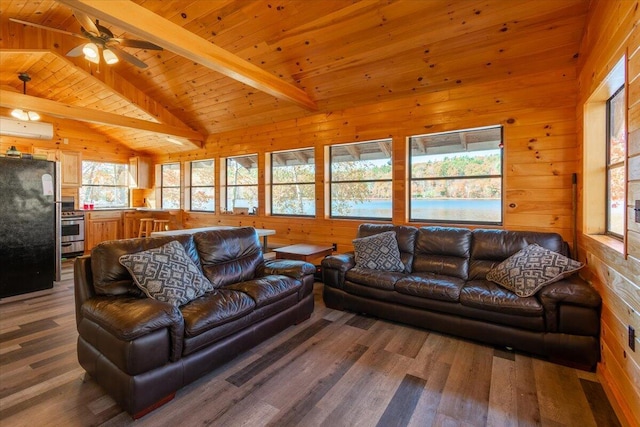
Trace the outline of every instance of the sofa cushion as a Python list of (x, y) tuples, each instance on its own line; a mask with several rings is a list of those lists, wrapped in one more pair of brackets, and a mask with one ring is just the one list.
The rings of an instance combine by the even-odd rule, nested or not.
[(134, 253), (159, 247), (173, 240), (180, 242), (189, 256), (200, 269), (200, 259), (192, 235), (179, 235), (175, 236), (168, 236), (119, 240), (102, 242), (91, 250), (91, 269), (93, 281), (93, 286), (97, 295), (134, 295), (140, 297), (145, 295), (134, 282), (130, 273), (118, 260), (122, 255)]
[(185, 324), (185, 336), (190, 337), (199, 335), (206, 331), (233, 321), (241, 317), (246, 315), (255, 309), (255, 303), (251, 297), (239, 291), (223, 289), (217, 289), (199, 298), (194, 300), (180, 308)]
[(584, 266), (584, 264), (547, 249), (543, 248), (536, 244), (531, 244), (489, 271), (486, 278), (514, 292), (521, 297), (527, 297), (533, 295), (544, 286), (557, 281), (572, 274)]
[(227, 286), (225, 289), (240, 291), (250, 296), (256, 304), (256, 307), (261, 307), (281, 299), (288, 295), (296, 293), (301, 286), (301, 281), (282, 275), (270, 275), (264, 277)]
[(568, 247), (559, 234), (555, 233), (520, 231), (514, 231), (487, 229), (476, 229), (472, 231), (473, 239), (469, 271), (469, 280), (481, 279), (485, 279), (488, 272), (494, 267), (514, 254), (523, 249), (530, 244), (536, 243), (545, 248), (559, 253), (568, 257)]
[(432, 226), (420, 228), (417, 234), (412, 272), (429, 272), (464, 279), (468, 279), (468, 265), (470, 256), (472, 237), (471, 230), (462, 228)]
[(382, 271), (356, 267), (346, 272), (346, 280), (356, 283), (361, 284), (375, 288), (389, 290), (394, 290), (396, 281), (406, 276), (405, 274), (397, 272), (380, 272)]
[(389, 231), (366, 237), (353, 239), (356, 266), (358, 267), (376, 270), (401, 272), (406, 268), (401, 260), (395, 231)]
[(519, 297), (514, 293), (494, 283), (487, 280), (474, 280), (466, 283), (462, 289), (460, 296), (460, 304), (467, 306), (502, 313), (533, 317), (543, 315), (544, 311), (542, 304), (534, 297)]
[(358, 227), (357, 238), (366, 237), (388, 231), (394, 231), (396, 234), (396, 239), (400, 253), (401, 260), (405, 267), (404, 273), (410, 273), (413, 262), (415, 244), (415, 240), (418, 228), (412, 226), (408, 226), (388, 224), (377, 224), (363, 223)]
[(171, 241), (163, 246), (131, 254), (122, 255), (118, 260), (130, 273), (138, 287), (149, 297), (176, 306), (180, 306), (196, 298), (213, 289), (212, 285), (202, 274), (198, 268), (189, 257), (181, 244), (176, 241)]
[(453, 302), (458, 302), (461, 290), (463, 288), (465, 281), (458, 278), (439, 274), (422, 272), (398, 280), (395, 285), (395, 290), (400, 293), (421, 297)]
[(262, 247), (254, 227), (242, 227), (242, 228), (214, 230), (196, 233), (193, 238), (200, 256), (203, 272), (215, 288), (255, 278), (255, 270), (263, 261)]

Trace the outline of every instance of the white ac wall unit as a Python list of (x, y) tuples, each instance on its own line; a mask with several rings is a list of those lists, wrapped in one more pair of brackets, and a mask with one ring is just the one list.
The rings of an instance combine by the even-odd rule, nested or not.
[(54, 132), (53, 131), (53, 125), (49, 123), (29, 121), (21, 121), (6, 117), (0, 117), (0, 135), (34, 139), (53, 139)]

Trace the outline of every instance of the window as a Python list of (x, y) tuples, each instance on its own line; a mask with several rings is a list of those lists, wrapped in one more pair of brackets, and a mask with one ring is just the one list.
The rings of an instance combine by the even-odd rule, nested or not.
[(256, 154), (246, 156), (227, 158), (225, 163), (226, 169), (226, 194), (225, 205), (228, 212), (238, 208), (247, 208), (250, 212), (257, 210), (258, 202), (258, 159)]
[(204, 160), (202, 161), (195, 161), (191, 162), (190, 175), (190, 209), (193, 211), (200, 211), (215, 212), (215, 189), (214, 160)]
[(167, 209), (180, 209), (180, 186), (181, 182), (180, 171), (180, 163), (161, 164), (161, 184), (160, 188), (161, 192), (161, 207)]
[(95, 208), (121, 208), (129, 206), (128, 169), (128, 165), (116, 163), (109, 163), (89, 161), (82, 161), (82, 186), (79, 193), (79, 201), (80, 205), (93, 203)]
[(273, 153), (271, 155), (271, 214), (276, 215), (315, 216), (315, 165), (313, 148), (301, 150)]
[(622, 239), (624, 233), (625, 207), (625, 174), (626, 136), (625, 109), (625, 91), (623, 85), (616, 93), (607, 100), (607, 186), (606, 229), (607, 233)]
[(330, 163), (330, 217), (335, 218), (392, 219), (392, 184), (391, 139), (359, 143), (336, 145), (331, 146), (329, 151)]
[(493, 224), (502, 224), (502, 128), (498, 126), (409, 137), (410, 151), (410, 221)]

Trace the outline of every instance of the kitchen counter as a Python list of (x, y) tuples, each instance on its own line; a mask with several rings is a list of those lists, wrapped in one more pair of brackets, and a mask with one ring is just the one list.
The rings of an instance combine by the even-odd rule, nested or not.
[(140, 219), (145, 218), (160, 219), (169, 221), (169, 230), (183, 229), (182, 214), (182, 209), (164, 209), (146, 208), (142, 207), (127, 210), (123, 213), (124, 231), (124, 238), (131, 238), (138, 237), (139, 231)]
[(133, 208), (137, 211), (146, 212), (173, 212), (181, 210), (178, 208), (171, 209), (161, 208), (153, 208), (139, 207), (137, 208)]

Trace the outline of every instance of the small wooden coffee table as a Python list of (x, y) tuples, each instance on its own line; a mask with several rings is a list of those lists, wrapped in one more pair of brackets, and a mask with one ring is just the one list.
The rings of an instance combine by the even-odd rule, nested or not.
[(279, 248), (273, 250), (276, 254), (276, 259), (285, 259), (309, 261), (316, 258), (331, 255), (333, 251), (333, 246), (329, 245), (296, 244)]

